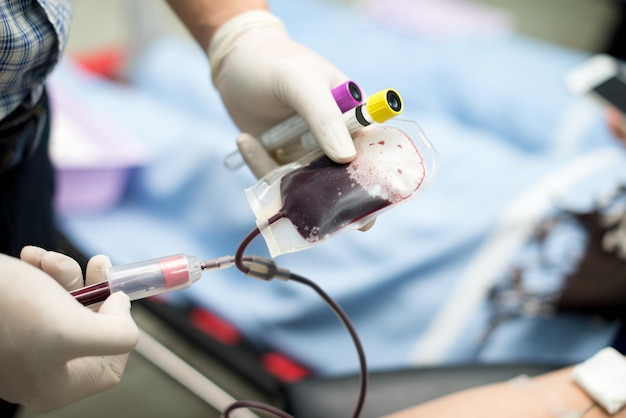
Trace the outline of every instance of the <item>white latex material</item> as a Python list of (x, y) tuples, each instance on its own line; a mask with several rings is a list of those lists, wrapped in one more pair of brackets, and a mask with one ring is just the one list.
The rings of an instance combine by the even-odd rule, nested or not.
[[(256, 222), (265, 240), (272, 257), (287, 253), (303, 250), (341, 232), (362, 228), (382, 213), (403, 202), (409, 200), (426, 188), (431, 181), (438, 167), (438, 154), (415, 122), (397, 119), (396, 122), (370, 126), (361, 130), (354, 135), (354, 142), (358, 155), (350, 164), (336, 165), (336, 169), (328, 174), (327, 169), (312, 168), (325, 156), (320, 152), (314, 152), (293, 163), (278, 167), (259, 180), (255, 185), (245, 191), (249, 203), (256, 217)], [(288, 195), (289, 191), (283, 189), (290, 179), (303, 174), (316, 183), (304, 183), (291, 188), (296, 194)], [(286, 204), (293, 208), (294, 199), (300, 199), (304, 205), (291, 213), (288, 208), (281, 218), (274, 222), (269, 221), (282, 213)], [(361, 208), (383, 201), (380, 208), (369, 211)], [(308, 177), (312, 171), (315, 177)]]
[(332, 88), (348, 80), (347, 76), (325, 59), (302, 45), (291, 40), (280, 21), (268, 12), (259, 10), (244, 13), (227, 22), (218, 29), (208, 49), (208, 54), (212, 70), (212, 79), (231, 117), (241, 131), (257, 137), (275, 125), (296, 113), (304, 119), (325, 154), (337, 162), (347, 162), (353, 159), (356, 153), (342, 115), (331, 93)]
[(626, 403), (626, 360), (623, 355), (611, 347), (608, 347), (601, 350), (590, 358), (582, 363), (574, 367), (572, 374), (573, 380), (587, 392), (587, 394), (611, 415), (617, 413)]
[[(110, 388), (119, 382), (124, 371), (128, 355), (138, 341), (138, 330), (130, 315), (128, 297), (121, 293), (112, 294), (100, 307), (98, 312), (82, 306), (67, 291), (83, 286), (81, 269), (77, 263), (69, 257), (35, 247), (25, 247), (21, 256), (24, 261), (0, 254), (0, 365), (2, 369), (0, 380), (0, 397), (8, 401), (21, 404), (33, 409), (42, 410), (59, 407)], [(94, 283), (103, 280), (102, 261), (108, 262), (108, 258), (98, 257), (91, 260), (87, 269), (87, 282)]]

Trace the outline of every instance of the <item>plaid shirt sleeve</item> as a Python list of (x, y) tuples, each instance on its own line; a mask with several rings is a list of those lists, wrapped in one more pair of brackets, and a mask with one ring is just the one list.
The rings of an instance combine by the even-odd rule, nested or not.
[(58, 60), (66, 43), (71, 19), (71, 2), (67, 0), (3, 0), (0, 4), (0, 119), (4, 118), (21, 104), (35, 103), (39, 99), (46, 78)]

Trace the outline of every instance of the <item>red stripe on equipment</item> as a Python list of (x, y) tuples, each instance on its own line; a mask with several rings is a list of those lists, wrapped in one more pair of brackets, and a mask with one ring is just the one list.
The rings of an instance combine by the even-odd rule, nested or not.
[(215, 315), (201, 308), (193, 308), (189, 314), (190, 320), (194, 326), (223, 344), (228, 345), (236, 345), (241, 339), (241, 335), (237, 329), (237, 328)]
[(261, 361), (263, 366), (267, 371), (281, 380), (288, 383), (292, 383), (300, 380), (310, 375), (311, 371), (303, 366), (295, 362), (282, 354), (275, 352), (269, 352), (264, 354), (263, 355)]

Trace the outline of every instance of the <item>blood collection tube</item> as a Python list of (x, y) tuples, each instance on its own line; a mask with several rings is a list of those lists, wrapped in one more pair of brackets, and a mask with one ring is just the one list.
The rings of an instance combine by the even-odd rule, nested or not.
[(233, 265), (233, 258), (229, 256), (222, 257), (208, 261), (200, 262), (197, 257), (181, 254), (134, 263), (115, 266), (105, 268), (106, 281), (101, 282), (72, 291), (72, 295), (86, 307), (103, 301), (111, 294), (118, 291), (122, 291), (129, 296), (130, 300), (134, 300), (188, 287), (195, 282), (200, 279), (203, 271), (221, 269)]
[[(297, 141), (299, 137), (308, 131), (308, 126), (306, 122), (300, 115), (296, 114), (276, 125), (263, 133), (259, 138), (265, 148), (271, 152), (279, 147), (292, 141)], [(363, 96), (361, 90), (356, 83), (352, 81), (348, 81), (330, 90), (339, 108), (342, 113), (354, 108), (363, 102)], [(227, 155), (224, 162), (227, 168), (234, 170), (244, 165), (244, 161), (238, 151), (234, 151)]]
[[(344, 113), (344, 119), (349, 132), (352, 134), (365, 127), (375, 123), (382, 123), (400, 114), (403, 109), (403, 103), (401, 97), (397, 91), (391, 88), (387, 88), (370, 95), (365, 102)], [(319, 147), (311, 132), (307, 130), (305, 133), (300, 136), (299, 141), (292, 141), (273, 151), (272, 154), (278, 163), (285, 164), (296, 160)]]

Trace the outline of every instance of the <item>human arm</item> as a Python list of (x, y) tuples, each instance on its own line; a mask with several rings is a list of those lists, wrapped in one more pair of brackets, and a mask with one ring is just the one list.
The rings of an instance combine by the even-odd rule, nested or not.
[(609, 107), (607, 110), (607, 116), (609, 128), (614, 135), (618, 138), (625, 142), (626, 142), (626, 119), (623, 114), (613, 107)]
[(219, 27), (232, 18), (242, 13), (254, 10), (261, 10), (270, 11), (266, 0), (168, 0), (169, 5), (189, 31), (198, 44), (206, 51), (215, 32)]
[(324, 58), (302, 45), (290, 39), (281, 21), (271, 14), (265, 1), (255, 0), (240, 0), (232, 2), (227, 0), (169, 0), (170, 6), (189, 30), (203, 50), (208, 52), (213, 81), (231, 117), (240, 130), (257, 137), (263, 132), (295, 113), (303, 117), (320, 146), (327, 156), (340, 163), (350, 162), (355, 156), (356, 152), (342, 115), (331, 93), (331, 89), (348, 80), (347, 76)]
[[(97, 312), (83, 306), (74, 299), (67, 291), (83, 286), (81, 270), (77, 263), (69, 257), (35, 247), (24, 247), (21, 256), (22, 260), (0, 254), (0, 364), (2, 371), (0, 378), (0, 398), (38, 410), (46, 410), (64, 405), (113, 387), (119, 382), (124, 371), (129, 352), (134, 348), (138, 339), (138, 330), (130, 315), (128, 297), (121, 293), (113, 294), (102, 304)], [(108, 262), (107, 258), (99, 256), (91, 259), (87, 268), (87, 284), (102, 281), (102, 262)]]
[(598, 418), (605, 417), (622, 418), (626, 417), (626, 410), (622, 410), (614, 415), (608, 415), (602, 408), (595, 404), (589, 396), (572, 381), (572, 368), (568, 367), (549, 373), (534, 377), (527, 382), (522, 384), (511, 381), (496, 383), (462, 391), (430, 401), (425, 403), (390, 415), (384, 418), (416, 418), (420, 417), (459, 418), (499, 418), (503, 417), (512, 418), (554, 418), (560, 416), (555, 414), (559, 407), (562, 413), (565, 407), (568, 411), (587, 412), (577, 415), (559, 415), (563, 417), (588, 418)]

